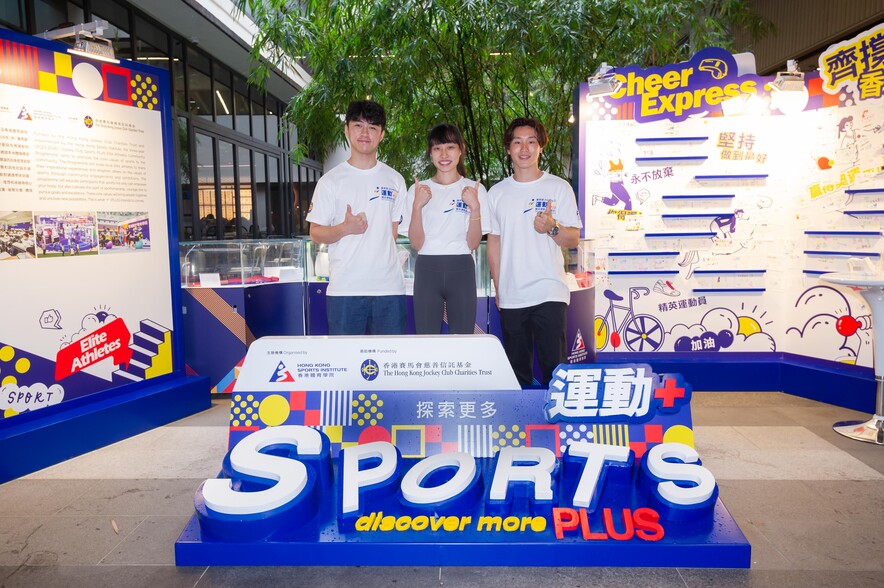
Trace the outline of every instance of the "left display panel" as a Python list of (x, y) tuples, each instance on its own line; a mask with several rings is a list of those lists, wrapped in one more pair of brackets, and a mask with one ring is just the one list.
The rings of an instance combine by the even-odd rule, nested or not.
[(166, 71), (132, 62), (107, 63), (67, 53), (67, 46), (0, 29), (0, 280), (10, 298), (0, 328), (0, 429), (32, 418), (42, 411), (57, 413), (67, 405), (83, 407), (86, 398), (101, 393), (103, 401), (116, 394), (145, 390), (153, 384), (184, 376), (179, 344), (180, 300), (174, 207), (175, 191), (169, 78)]

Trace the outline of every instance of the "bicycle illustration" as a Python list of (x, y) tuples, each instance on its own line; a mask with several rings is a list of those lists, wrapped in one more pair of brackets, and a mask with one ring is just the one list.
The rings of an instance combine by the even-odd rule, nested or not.
[[(665, 333), (661, 322), (653, 316), (645, 314), (635, 315), (633, 307), (633, 301), (650, 294), (650, 289), (643, 287), (629, 287), (629, 306), (615, 303), (623, 301), (623, 297), (608, 289), (604, 290), (604, 295), (609, 301), (609, 307), (604, 315), (595, 317), (594, 325), (596, 349), (601, 351), (610, 343), (616, 350), (622, 343), (631, 351), (655, 351), (661, 347), (664, 339)], [(617, 317), (619, 313), (623, 319), (618, 323)], [(625, 311), (626, 315), (616, 311)]]

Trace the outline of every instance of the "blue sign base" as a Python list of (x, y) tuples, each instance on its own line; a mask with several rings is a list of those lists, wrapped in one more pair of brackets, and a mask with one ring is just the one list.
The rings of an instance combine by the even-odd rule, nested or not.
[[(470, 542), (415, 542), (404, 537), (395, 542), (392, 537), (376, 540), (342, 537), (332, 525), (320, 532), (317, 539), (300, 541), (266, 541), (251, 543), (235, 543), (203, 539), (196, 514), (191, 518), (175, 545), (176, 564), (180, 566), (207, 566), (232, 565), (251, 566), (310, 565), (346, 566), (369, 565), (398, 566), (528, 566), (732, 568), (750, 568), (751, 546), (722, 502), (718, 500), (715, 505), (713, 518), (700, 528), (691, 528), (682, 524), (677, 532), (652, 543), (635, 537), (629, 541), (605, 540), (584, 540), (579, 533), (557, 540), (551, 536), (546, 541), (527, 540), (523, 533), (494, 533), (494, 543)], [(414, 535), (392, 531), (384, 535)], [(622, 530), (622, 521), (615, 519)]]
[[(209, 479), (195, 492), (195, 514), (175, 544), (177, 565), (251, 565), (602, 566), (748, 568), (752, 548), (718, 497), (718, 487), (694, 448), (690, 412), (691, 387), (678, 373), (655, 374), (648, 365), (559, 365), (548, 390), (346, 390), (236, 391), (231, 398), (230, 449), (222, 464), (222, 483)], [(376, 365), (383, 375), (392, 370), (410, 370), (418, 374), (437, 369), (432, 363), (384, 360)], [(317, 382), (332, 365), (321, 362), (294, 371), (301, 380)], [(438, 370), (482, 369), (439, 360)]]
[(31, 412), (23, 413), (7, 420), (0, 429), (0, 484), (196, 413), (212, 406), (207, 378), (179, 377), (168, 376), (142, 382), (128, 386), (104, 391)]

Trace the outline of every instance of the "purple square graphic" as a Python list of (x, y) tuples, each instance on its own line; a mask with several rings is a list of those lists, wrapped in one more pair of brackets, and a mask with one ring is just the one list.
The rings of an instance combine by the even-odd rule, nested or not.
[(421, 455), (421, 441), (422, 431), (406, 429), (400, 429), (396, 431), (396, 445), (403, 455)]
[(531, 432), (531, 447), (539, 447), (546, 448), (554, 452), (559, 442), (555, 431), (550, 429), (533, 429)]
[(122, 75), (105, 70), (104, 72), (105, 88), (105, 92), (106, 98), (114, 101), (130, 103), (129, 90), (129, 81), (127, 77)]
[(55, 52), (43, 49), (38, 49), (38, 70), (42, 72), (55, 73)]
[(57, 85), (57, 92), (60, 94), (76, 96), (81, 96), (74, 87), (72, 78), (58, 76), (56, 77)]
[(309, 410), (318, 410), (322, 408), (321, 403), (321, 392), (309, 391), (306, 393), (305, 404), (305, 408)]

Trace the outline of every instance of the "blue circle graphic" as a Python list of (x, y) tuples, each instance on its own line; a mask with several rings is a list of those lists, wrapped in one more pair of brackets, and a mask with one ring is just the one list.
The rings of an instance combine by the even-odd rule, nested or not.
[(366, 359), (362, 364), (360, 370), (361, 375), (365, 380), (370, 381), (374, 380), (378, 377), (379, 373), (379, 367), (377, 363), (372, 359)]

